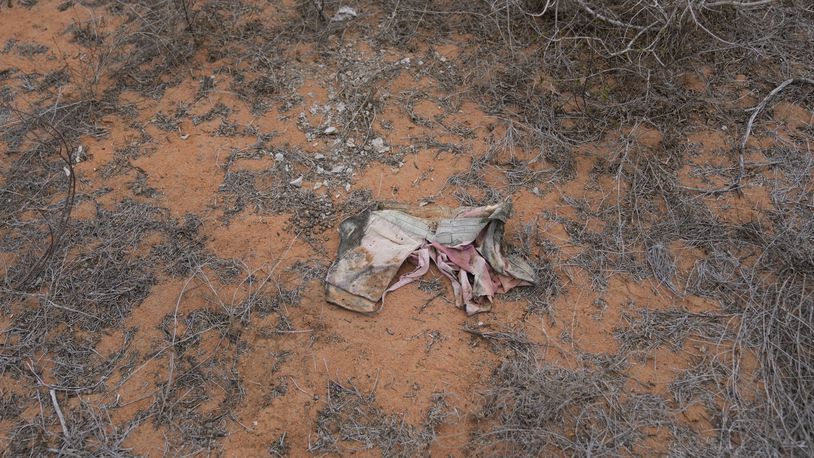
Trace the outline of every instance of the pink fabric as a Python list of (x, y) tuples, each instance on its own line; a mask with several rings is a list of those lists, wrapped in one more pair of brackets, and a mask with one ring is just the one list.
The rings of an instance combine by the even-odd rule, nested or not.
[(385, 290), (382, 296), (382, 301), (388, 292), (393, 291), (401, 287), (413, 282), (426, 274), (430, 266), (430, 250), (426, 246), (422, 246), (417, 250), (412, 253), (408, 259), (415, 262), (416, 268), (414, 271), (404, 275), (395, 283)]
[(403, 275), (385, 291), (385, 294), (415, 281), (428, 272), (431, 262), (435, 263), (441, 273), (451, 281), (454, 295), (456, 307), (463, 308), (471, 315), (479, 312), (488, 311), (491, 307), (491, 302), (495, 294), (504, 292), (515, 286), (526, 283), (520, 280), (496, 273), (485, 259), (478, 252), (473, 244), (469, 244), (456, 247), (445, 246), (436, 242), (430, 242), (424, 244), (410, 255), (409, 259), (416, 264), (416, 269), (409, 273)]
[[(435, 263), (441, 273), (451, 281), (456, 306), (471, 314), (490, 310), (493, 297), (516, 286), (533, 284), (536, 276), (528, 263), (516, 257), (505, 257), (502, 253), (503, 225), (511, 210), (509, 202), (497, 205), (473, 208), (462, 208), (428, 220), (415, 217), (397, 210), (381, 210), (347, 219), (340, 228), (342, 237), (338, 259), (331, 267), (326, 277), (326, 297), (328, 301), (352, 310), (367, 313), (377, 311), (376, 304), (390, 292), (417, 280), (428, 272), (431, 264)], [(409, 260), (416, 267), (389, 285), (401, 269), (405, 260)]]

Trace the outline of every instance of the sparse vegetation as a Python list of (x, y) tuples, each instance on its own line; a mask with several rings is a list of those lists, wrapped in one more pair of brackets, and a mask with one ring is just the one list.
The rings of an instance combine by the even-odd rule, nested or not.
[[(5, 456), (96, 456), (229, 454), (316, 455), (373, 451), (384, 456), (444, 455), (459, 449), (480, 456), (598, 455), (810, 456), (814, 445), (814, 162), (810, 146), (814, 132), (814, 9), (804, 0), (642, 2), (562, 0), (348, 2), (299, 0), (292, 5), (250, 0), (101, 1), (21, 2), (0, 5), (0, 247), (0, 440)], [(505, 240), (535, 268), (539, 284), (500, 296), (492, 314), (467, 319), (447, 303), (444, 283), (430, 278), (387, 296), (388, 304), (377, 317), (357, 317), (324, 304), (322, 282), (335, 250), (340, 220), (390, 202), (423, 207), (490, 204), (508, 199), (515, 203)]]

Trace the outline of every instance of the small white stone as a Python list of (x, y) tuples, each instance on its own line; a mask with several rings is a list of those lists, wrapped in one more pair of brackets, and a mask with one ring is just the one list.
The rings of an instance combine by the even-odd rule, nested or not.
[(321, 160), (325, 158), (324, 154), (318, 153), (314, 155), (314, 159), (317, 160)]
[(333, 135), (337, 133), (337, 131), (336, 127), (330, 126), (324, 130), (324, 134), (329, 135)]
[[(339, 22), (351, 19), (357, 17), (358, 14), (355, 9), (348, 6), (341, 6), (337, 11), (331, 20), (334, 21)], [(350, 43), (348, 43), (348, 47), (350, 47)]]
[(298, 188), (302, 186), (303, 178), (303, 176), (301, 176), (296, 179), (290, 182), (291, 185)]
[(278, 152), (278, 153), (275, 154), (275, 160), (279, 162), (280, 161), (284, 160), (284, 156), (283, 154)]
[(384, 144), (384, 140), (380, 137), (376, 137), (378, 138), (373, 139), (371, 143), (371, 144), (373, 148), (377, 153), (382, 153), (387, 152), (391, 149), (390, 148)]

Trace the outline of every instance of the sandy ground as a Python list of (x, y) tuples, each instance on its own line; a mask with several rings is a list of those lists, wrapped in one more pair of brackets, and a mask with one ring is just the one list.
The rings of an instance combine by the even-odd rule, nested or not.
[[(453, 36), (403, 49), (378, 46), (356, 29), (343, 36), (267, 49), (286, 81), (265, 112), (253, 112), (251, 102), (236, 91), (241, 73), (256, 74), (245, 61), (227, 69), (223, 61), (201, 52), (161, 77), (171, 83), (154, 97), (132, 89), (122, 89), (117, 100), (130, 114), (107, 113), (94, 119), (102, 135), (77, 138), (87, 155), (73, 167), (78, 179), (74, 221), (91, 221), (128, 200), (165, 209), (165, 218), (180, 222), (194, 214), (196, 227), (174, 255), (208, 252), (205, 260), (176, 272), (156, 267), (147, 294), (113, 326), (80, 332), (102, 360), (124, 348), (124, 354), (101, 381), (103, 389), (56, 393), (70, 423), (84, 403), (103, 405), (112, 425), (131, 427), (121, 446), (134, 454), (150, 456), (200, 454), (208, 447), (228, 456), (264, 456), (281, 436), (292, 456), (305, 455), (319, 441), (318, 422), (331, 400), (330, 381), (374, 394), (377, 409), (419, 429), (439, 392), (445, 394), (446, 414), (426, 452), (434, 456), (464, 456), (472, 433), (490, 421), (480, 416), (490, 375), (506, 355), (464, 328), (481, 331), (522, 330), (547, 364), (574, 369), (584, 365), (584, 356), (628, 352), (625, 395), (650, 394), (668, 399), (674, 421), (703, 435), (716, 429), (716, 422), (699, 402), (681, 407), (671, 397), (670, 384), (704, 354), (727, 355), (732, 342), (711, 342), (691, 336), (678, 337), (678, 346), (656, 343), (644, 350), (624, 348), (617, 331), (639, 323), (638, 309), (722, 313), (718, 300), (673, 291), (649, 272), (598, 274), (573, 261), (589, 249), (574, 234), (601, 234), (607, 224), (602, 212), (628, 189), (615, 173), (598, 174), (594, 171), (623, 156), (659, 155), (667, 142), (659, 130), (643, 124), (602, 133), (597, 140), (570, 148), (573, 171), (567, 180), (549, 172), (559, 166), (522, 146), (500, 150), (476, 183), (463, 188), (450, 183), (507, 134), (506, 118), (488, 113), (469, 92), (451, 93), (442, 73), (472, 46), (466, 36)], [(516, 244), (528, 224), (534, 223), (535, 254), (556, 274), (556, 287), (545, 295), (543, 311), (530, 311), (528, 298), (497, 298), (492, 312), (470, 317), (450, 303), (452, 291), (434, 267), (430, 273), (444, 289), (428, 291), (414, 283), (389, 295), (379, 314), (362, 316), (325, 303), (322, 278), (338, 247), (338, 225), (355, 207), (343, 205), (354, 192), (366, 191), (362, 202), (391, 201), (407, 204), (460, 205), (461, 188), (479, 200), (494, 188), (513, 201), (514, 214), (507, 226), (507, 240)], [(33, 105), (39, 95), (21, 90), (25, 75), (66, 69), (71, 79), (57, 91), (64, 100), (79, 99), (94, 52), (71, 39), (70, 25), (92, 19), (109, 34), (123, 17), (76, 4), (59, 11), (56, 2), (39, 1), (33, 6), (0, 10), (0, 46), (13, 39), (16, 47), (0, 56), (0, 70), (16, 69), (3, 83), (18, 93), (17, 106)], [(698, 125), (676, 141), (693, 152), (675, 168), (682, 186), (713, 187), (727, 184), (720, 175), (698, 175), (699, 167), (731, 167), (736, 125)], [(697, 197), (726, 222), (739, 225), (764, 218), (771, 205), (770, 188), (753, 181), (738, 195)], [(769, 147), (811, 128), (811, 112), (798, 104), (782, 102), (749, 145)], [(36, 403), (36, 389), (7, 369), (0, 381), (3, 394), (18, 393), (26, 399), (18, 416), (1, 418), (0, 440), (7, 448), (20, 421), (34, 419), (52, 408), (49, 398)], [(345, 82), (378, 72), (388, 73), (352, 89), (374, 93), (375, 105), (358, 107), (369, 131), (342, 123), (349, 118), (337, 108), (350, 89)], [(286, 180), (302, 176), (306, 200), (324, 198), (331, 203), (317, 219), (329, 222), (325, 231), (313, 227), (307, 204), (286, 201), (278, 211), (279, 189), (292, 189)], [(668, 246), (676, 261), (675, 288), (681, 292), (703, 252), (677, 240)], [(636, 450), (647, 455), (667, 452), (669, 431), (658, 427), (648, 430)], [(256, 173), (253, 197), (239, 200), (225, 183), (238, 172)], [(211, 439), (188, 441), (194, 418), (167, 416), (183, 408), (218, 425), (213, 436), (202, 425), (196, 433)], [(146, 255), (169, 239), (163, 231), (148, 231), (132, 248), (132, 256)], [(55, 384), (52, 353), (45, 349), (30, 362), (46, 385)], [(507, 185), (506, 165), (520, 161), (536, 173), (528, 185)], [(240, 315), (233, 312), (258, 290), (278, 301), (264, 313), (260, 307)], [(273, 21), (294, 6), (260, 3), (252, 17)], [(706, 73), (688, 71), (683, 89), (704, 94)], [(235, 276), (222, 280), (214, 260), (239, 260)], [(8, 329), (28, 302), (6, 306), (1, 324)], [(343, 454), (359, 450), (364, 457), (381, 451), (358, 442), (342, 442)], [(736, 106), (751, 107), (761, 98), (742, 84)], [(741, 368), (745, 379), (755, 378), (756, 356), (745, 355)], [(44, 44), (48, 50), (30, 56), (18, 50), (26, 43)], [(390, 151), (378, 155), (367, 146), (374, 137), (382, 138)], [(185, 390), (186, 376), (193, 373), (208, 380)], [(116, 83), (105, 75), (98, 83), (98, 95)], [(220, 107), (227, 110), (199, 123), (194, 119)], [(130, 146), (142, 152), (122, 161), (117, 157)], [(643, 260), (642, 246), (629, 247), (631, 257)], [(174, 342), (190, 340), (189, 349), (175, 351)], [(14, 264), (15, 253), (3, 253), (5, 265)], [(14, 156), (7, 150), (2, 159), (7, 170)], [(324, 134), (327, 127), (337, 127), (341, 135)], [(751, 152), (752, 163), (769, 160)], [(58, 434), (61, 425), (51, 422), (47, 428)], [(376, 14), (359, 19), (376, 25)], [(202, 82), (211, 77), (211, 87), (201, 92)], [(286, 303), (283, 292), (293, 292), (295, 299)], [(673, 167), (667, 154), (663, 166)]]

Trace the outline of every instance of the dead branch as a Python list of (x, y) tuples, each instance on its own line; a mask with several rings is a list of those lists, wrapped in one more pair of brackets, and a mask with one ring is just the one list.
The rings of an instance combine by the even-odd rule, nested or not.
[(814, 79), (802, 77), (803, 78), (792, 78), (783, 82), (770, 92), (753, 110), (752, 114), (747, 122), (744, 134), (740, 143), (738, 151), (739, 155), (738, 164), (739, 170), (735, 179), (728, 190), (739, 190), (741, 180), (745, 174), (744, 151), (752, 130), (753, 125), (755, 120), (760, 113), (773, 98), (791, 84), (809, 84), (814, 85)]
[(589, 14), (602, 21), (619, 27), (640, 30), (644, 29), (644, 27), (638, 26), (631, 24), (625, 23), (621, 21), (611, 18), (598, 12), (593, 9), (583, 0), (577, 0), (577, 1), (581, 8)]
[(55, 389), (50, 389), (49, 392), (52, 402), (54, 408), (58, 418), (61, 428), (66, 439), (70, 437), (69, 431), (66, 425), (65, 419), (62, 411), (57, 400), (56, 393)]

